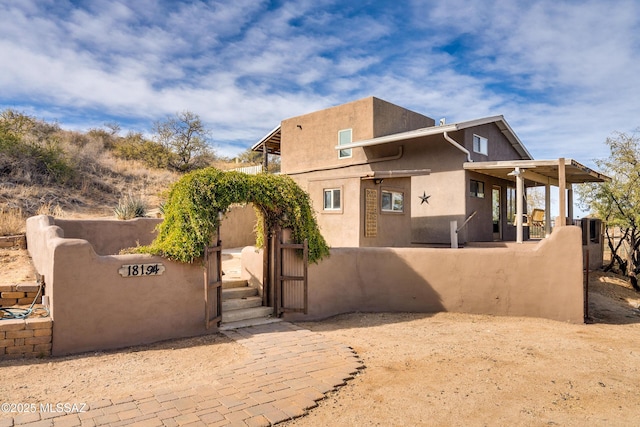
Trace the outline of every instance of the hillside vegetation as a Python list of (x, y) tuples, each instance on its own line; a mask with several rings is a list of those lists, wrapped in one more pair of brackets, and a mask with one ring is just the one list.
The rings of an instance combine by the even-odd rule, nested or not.
[[(56, 123), (50, 123), (13, 110), (0, 111), (0, 235), (14, 234), (23, 231), (25, 218), (37, 214), (73, 217), (100, 216), (114, 216), (114, 209), (123, 198), (132, 197), (143, 200), (149, 211), (158, 207), (170, 185), (178, 179), (186, 169), (182, 164), (180, 168), (173, 167), (177, 155), (171, 147), (144, 137), (141, 133), (130, 133), (120, 137), (118, 125), (110, 125), (103, 129), (92, 129), (86, 132), (64, 130)], [(223, 169), (239, 166), (226, 159), (216, 157), (211, 149), (199, 151), (190, 169), (211, 166)]]

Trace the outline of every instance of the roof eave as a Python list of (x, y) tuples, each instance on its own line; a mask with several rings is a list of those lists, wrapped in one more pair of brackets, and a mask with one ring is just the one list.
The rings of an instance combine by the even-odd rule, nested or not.
[(343, 145), (337, 145), (333, 148), (339, 150), (378, 145), (393, 142), (440, 134), (447, 132), (453, 132), (473, 127), (491, 123), (495, 123), (521, 157), (527, 160), (532, 160), (533, 158), (506, 121), (502, 115), (499, 115), (445, 125), (435, 126), (369, 139), (358, 141)]
[(278, 133), (281, 131), (281, 125), (278, 125), (260, 140), (251, 147), (251, 151), (263, 151), (263, 148), (261, 148), (268, 140), (272, 138)]

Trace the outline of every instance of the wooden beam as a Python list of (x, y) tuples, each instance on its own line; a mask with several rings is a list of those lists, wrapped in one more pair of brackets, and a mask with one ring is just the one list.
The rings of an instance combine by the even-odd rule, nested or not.
[(523, 219), (524, 211), (523, 207), (524, 191), (524, 182), (523, 175), (519, 167), (516, 167), (514, 172), (516, 176), (516, 240), (517, 243), (523, 243)]
[(559, 220), (557, 226), (565, 226), (567, 214), (566, 209), (566, 180), (565, 159), (561, 157), (558, 161), (558, 173), (559, 181), (558, 185), (559, 189)]
[(530, 170), (524, 170), (523, 173), (523, 177), (528, 180), (533, 181), (537, 183), (544, 184), (550, 184), (558, 187), (558, 180), (556, 179), (539, 174)]

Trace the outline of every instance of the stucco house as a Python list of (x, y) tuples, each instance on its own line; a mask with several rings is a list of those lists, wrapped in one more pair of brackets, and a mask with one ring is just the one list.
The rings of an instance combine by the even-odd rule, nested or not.
[(452, 244), (452, 232), (459, 242), (523, 241), (528, 239), (527, 218), (524, 206), (525, 187), (546, 186), (546, 223), (549, 228), (549, 185), (560, 187), (560, 217), (572, 217), (572, 184), (590, 181), (601, 181), (607, 178), (570, 159), (535, 161), (502, 115), (449, 124), (443, 118), (436, 123), (434, 119), (374, 97), (368, 98), (287, 119), (253, 146), (254, 151), (280, 155), (281, 173), (289, 175), (308, 191), (313, 201), (324, 236), (332, 247), (397, 247)]

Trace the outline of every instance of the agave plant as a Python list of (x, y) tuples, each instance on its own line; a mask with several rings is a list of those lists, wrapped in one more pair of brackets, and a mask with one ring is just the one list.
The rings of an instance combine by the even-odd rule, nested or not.
[(116, 217), (121, 220), (126, 220), (134, 218), (146, 216), (147, 207), (143, 199), (139, 197), (130, 194), (120, 198), (117, 206), (114, 210)]

